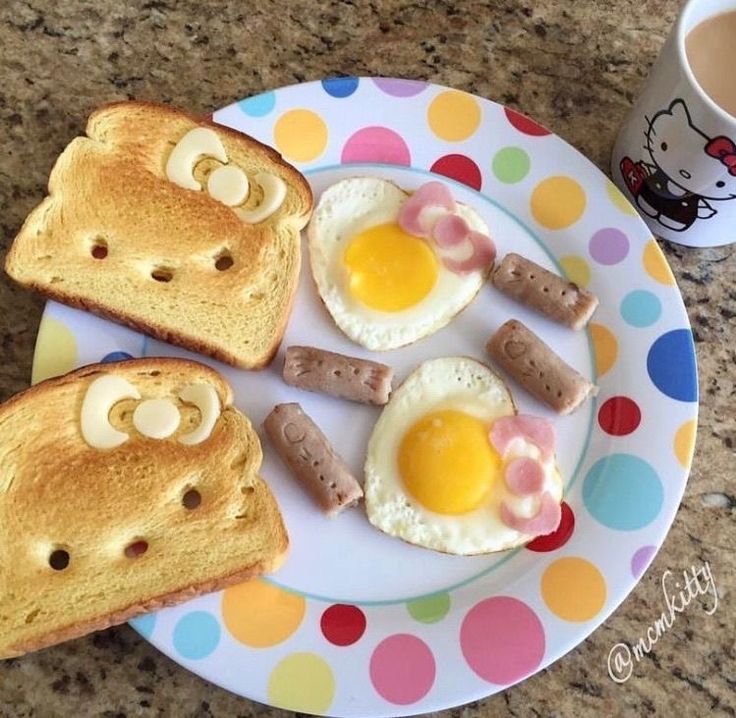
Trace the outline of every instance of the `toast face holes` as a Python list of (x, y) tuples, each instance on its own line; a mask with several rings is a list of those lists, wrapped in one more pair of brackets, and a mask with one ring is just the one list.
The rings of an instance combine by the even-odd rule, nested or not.
[(201, 505), (202, 498), (200, 492), (195, 489), (188, 489), (184, 494), (182, 498), (182, 505), (188, 510), (193, 510), (197, 508)]
[(125, 557), (132, 559), (140, 557), (148, 551), (148, 543), (144, 540), (136, 540), (125, 547), (124, 551)]
[(91, 255), (94, 259), (98, 260), (102, 260), (108, 257), (108, 244), (104, 239), (100, 238), (95, 238), (92, 243), (90, 250)]
[(151, 273), (151, 278), (158, 282), (166, 283), (170, 282), (173, 278), (173, 270), (169, 268), (163, 267), (159, 267), (153, 269)]
[(225, 271), (231, 268), (234, 264), (234, 260), (232, 256), (228, 251), (224, 251), (218, 255), (215, 259), (215, 266), (216, 270), (221, 271)]
[(70, 560), (70, 555), (65, 549), (56, 549), (49, 555), (49, 566), (56, 571), (63, 571), (69, 566)]

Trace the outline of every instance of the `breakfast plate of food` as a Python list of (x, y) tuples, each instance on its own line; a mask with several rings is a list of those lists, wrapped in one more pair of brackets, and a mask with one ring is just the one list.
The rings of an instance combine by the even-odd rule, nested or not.
[[(17, 655), (126, 620), (157, 648), (196, 674), (247, 698), (300, 712), (340, 716), (397, 716), (440, 710), (499, 692), (550, 665), (598, 627), (632, 590), (668, 533), (688, 478), (697, 418), (697, 374), (690, 325), (671, 271), (645, 224), (611, 182), (582, 155), (532, 119), (483, 98), (425, 82), (385, 78), (336, 78), (274, 90), (236, 102), (203, 119), (149, 103), (120, 103), (98, 109), (52, 170), (48, 197), (29, 215), (8, 256), (5, 269), (15, 280), (48, 296), (34, 357), (34, 387), (0, 407), (0, 442), (7, 445), (26, 426), (23, 446), (10, 446), (14, 468), (0, 476), (0, 517), (13, 517), (12, 550), (32, 557), (22, 569), (0, 564), (0, 580), (15, 591), (0, 607), (0, 656)], [(30, 521), (25, 513), (40, 500), (45, 508)]]

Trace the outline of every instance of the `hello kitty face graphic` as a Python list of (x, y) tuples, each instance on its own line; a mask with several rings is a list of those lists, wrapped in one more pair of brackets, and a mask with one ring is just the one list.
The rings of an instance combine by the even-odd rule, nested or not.
[[(646, 148), (654, 165), (661, 170), (675, 183), (687, 191), (708, 199), (723, 200), (736, 197), (736, 174), (728, 174), (729, 167), (719, 155), (719, 144), (724, 151), (723, 157), (729, 159), (728, 149), (736, 150), (732, 142), (724, 137), (711, 139), (693, 125), (684, 100), (675, 100), (667, 110), (660, 111), (649, 120), (646, 135)], [(736, 167), (736, 152), (731, 166)]]
[(710, 137), (694, 125), (684, 100), (676, 99), (667, 108), (656, 113), (651, 119), (646, 118), (644, 158), (638, 161), (625, 157), (621, 160), (620, 168), (627, 186), (641, 211), (665, 227), (675, 231), (685, 231), (698, 219), (708, 219), (718, 212), (709, 202), (729, 200), (736, 197), (736, 144), (726, 136)]

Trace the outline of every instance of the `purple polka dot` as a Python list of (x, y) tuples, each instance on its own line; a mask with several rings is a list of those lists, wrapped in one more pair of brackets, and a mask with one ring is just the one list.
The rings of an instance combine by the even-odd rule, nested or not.
[(343, 148), (341, 158), (342, 164), (367, 162), (371, 163), (382, 163), (396, 165), (409, 166), (411, 161), (409, 149), (400, 135), (394, 131), (385, 127), (377, 126), (361, 128), (348, 139)]
[(656, 551), (656, 547), (651, 545), (645, 545), (637, 550), (634, 554), (631, 560), (631, 571), (634, 578), (638, 579), (643, 573)]
[(373, 80), (377, 87), (387, 94), (396, 97), (412, 97), (422, 92), (427, 87), (427, 83), (421, 81), (401, 79), (385, 78), (375, 78)]
[(611, 265), (619, 263), (627, 256), (629, 249), (629, 241), (625, 234), (619, 230), (614, 228), (604, 228), (596, 232), (592, 237), (589, 244), (589, 251), (592, 258), (600, 264)]

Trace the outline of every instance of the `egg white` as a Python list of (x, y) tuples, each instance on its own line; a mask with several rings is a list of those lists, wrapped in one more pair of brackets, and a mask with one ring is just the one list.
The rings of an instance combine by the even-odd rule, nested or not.
[[(352, 296), (348, 285), (349, 275), (343, 261), (343, 255), (351, 239), (356, 235), (373, 226), (396, 221), (399, 210), (409, 195), (392, 182), (378, 178), (361, 177), (341, 180), (322, 193), (307, 230), (311, 269), (319, 294), (338, 327), (352, 340), (371, 350), (378, 351), (401, 347), (434, 333), (445, 325), (473, 299), (488, 276), (490, 267), (465, 274), (454, 274), (440, 263), (437, 281), (428, 295), (412, 307), (396, 312), (382, 312), (368, 307)], [(464, 218), (472, 229), (489, 234), (488, 226), (474, 210), (458, 203), (457, 213)]]
[[(413, 424), (428, 413), (444, 409), (453, 409), (464, 412), (490, 424), (499, 417), (516, 414), (513, 400), (504, 382), (483, 364), (467, 357), (445, 357), (423, 362), (393, 394), (376, 424), (368, 445), (365, 467), (365, 505), (369, 521), (380, 530), (414, 544), (451, 554), (470, 555), (499, 551), (525, 544), (534, 537), (519, 532), (505, 525), (500, 517), (500, 505), (503, 500), (520, 516), (529, 517), (536, 514), (540, 504), (537, 497), (519, 497), (510, 493), (506, 487), (501, 472), (494, 483), (489, 499), (477, 509), (462, 515), (442, 515), (426, 509), (407, 492), (399, 472), (398, 453), (403, 437)], [(562, 480), (554, 458), (544, 463), (545, 475), (543, 491), (549, 491), (559, 502), (562, 497)], [(522, 439), (516, 439), (510, 449), (511, 456), (527, 456), (540, 459), (538, 448)]]

